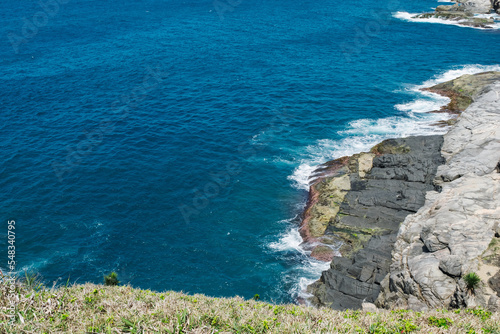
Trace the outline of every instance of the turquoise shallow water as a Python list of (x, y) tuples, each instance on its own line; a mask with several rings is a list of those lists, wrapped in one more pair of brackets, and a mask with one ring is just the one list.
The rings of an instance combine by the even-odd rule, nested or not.
[[(221, 13), (220, 2), (202, 1), (64, 1), (44, 18), (37, 2), (8, 0), (0, 3), (0, 153), (0, 214), (6, 232), (7, 219), (16, 219), (16, 269), (35, 269), (50, 283), (56, 279), (101, 282), (102, 275), (114, 269), (123, 281), (139, 287), (223, 296), (240, 295), (249, 298), (258, 293), (264, 301), (292, 302), (306, 283), (318, 277), (325, 265), (309, 260), (301, 246), (296, 229), (307, 194), (307, 178), (316, 164), (366, 149), (384, 138), (444, 131), (428, 125), (442, 116), (422, 113), (437, 108), (444, 100), (416, 93), (417, 86), (476, 71), (494, 69), (499, 62), (499, 30), (486, 31), (439, 24), (405, 22), (392, 15), (397, 12), (421, 12), (437, 5), (434, 1), (407, 2), (267, 1), (232, 2), (231, 9)], [(6, 233), (2, 233), (0, 249), (7, 249)], [(31, 31), (24, 18), (41, 26)], [(0, 267), (8, 265), (6, 255)]]

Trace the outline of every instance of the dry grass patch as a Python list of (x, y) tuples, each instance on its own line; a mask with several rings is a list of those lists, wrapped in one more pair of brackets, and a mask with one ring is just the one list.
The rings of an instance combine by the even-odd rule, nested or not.
[[(411, 333), (500, 333), (500, 317), (498, 313), (492, 314), (481, 309), (448, 311), (440, 310), (424, 313), (401, 310), (397, 311), (381, 311), (374, 313), (355, 311), (340, 312), (329, 309), (319, 309), (294, 305), (274, 305), (253, 300), (245, 300), (239, 297), (231, 298), (212, 298), (201, 295), (188, 295), (176, 292), (165, 292), (161, 293), (133, 288), (129, 286), (107, 286), (91, 284), (76, 285), (49, 289), (43, 287), (29, 288), (17, 282), (14, 293), (9, 293), (8, 284), (0, 283), (0, 333), (7, 333)], [(8, 316), (9, 298), (13, 298), (16, 307), (13, 322)]]

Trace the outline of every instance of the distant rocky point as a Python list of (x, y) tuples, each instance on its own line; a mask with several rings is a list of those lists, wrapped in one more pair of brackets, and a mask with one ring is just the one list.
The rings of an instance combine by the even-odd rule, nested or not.
[(489, 29), (493, 28), (494, 20), (492, 17), (475, 17), (474, 14), (491, 14), (493, 10), (500, 15), (500, 0), (456, 0), (454, 5), (439, 5), (435, 10), (435, 12), (425, 13), (414, 16), (413, 18), (418, 19), (438, 18), (455, 21), (460, 25)]
[[(467, 75), (427, 89), (449, 96), (452, 102), (444, 109), (460, 114), (456, 123), (445, 136), (421, 136), (387, 140), (374, 147), (371, 151), (327, 162), (317, 169), (300, 231), (313, 256), (324, 261), (331, 261), (330, 269), (324, 272), (319, 280), (307, 288), (312, 297), (308, 300), (314, 305), (342, 309), (360, 308), (374, 302), (379, 308), (403, 308), (421, 310), (436, 308), (471, 307), (480, 305), (497, 311), (500, 306), (500, 72), (486, 72), (474, 75)], [(469, 272), (476, 272), (483, 282), (471, 294), (462, 277)]]

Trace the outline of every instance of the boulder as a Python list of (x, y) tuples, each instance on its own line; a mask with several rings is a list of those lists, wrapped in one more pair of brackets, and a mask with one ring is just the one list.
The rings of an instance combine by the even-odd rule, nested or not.
[(460, 256), (454, 255), (450, 255), (441, 259), (439, 263), (439, 269), (450, 276), (459, 277), (462, 275), (462, 264)]
[[(426, 19), (437, 18), (447, 20), (456, 21), (456, 23), (460, 25), (481, 28), (488, 29), (492, 29), (494, 26), (494, 20), (491, 18), (484, 18), (474, 17), (474, 13), (470, 11), (465, 10), (465, 7), (461, 6), (462, 7), (448, 6), (442, 5), (437, 7), (435, 12), (419, 14), (412, 17), (418, 19)], [(463, 106), (470, 104), (471, 101), (466, 99), (462, 106), (457, 106), (463, 110), (466, 108)]]
[(496, 312), (500, 311), (500, 298), (495, 295), (492, 295), (489, 299), (487, 309), (492, 312)]
[(372, 303), (363, 302), (362, 305), (362, 310), (365, 312), (370, 312), (374, 313), (377, 312), (378, 308)]
[(436, 7), (436, 12), (450, 11), (453, 10), (453, 6), (449, 5), (440, 5)]
[(491, 29), (492, 28), (494, 23), (494, 19), (490, 18), (471, 18), (466, 21), (462, 22), (460, 22), (461, 25), (474, 27), (487, 28)]
[(500, 271), (497, 272), (497, 273), (488, 280), (488, 284), (492, 290), (496, 292), (497, 296), (500, 297)]
[(463, 8), (464, 6), (465, 11), (477, 14), (487, 14), (491, 12), (492, 6), (491, 0), (459, 0), (457, 1)]
[(415, 15), (413, 18), (420, 19), (427, 19), (436, 18), (455, 21), (460, 25), (480, 28), (491, 29), (494, 27), (494, 20), (491, 18), (483, 18), (475, 17), (475, 14), (489, 14), (494, 7), (497, 12), (499, 12), (500, 0), (475, 0), (457, 0), (458, 3), (451, 5), (441, 5), (437, 6), (434, 12)]
[(448, 244), (447, 239), (443, 238), (446, 237), (442, 231), (436, 231), (434, 226), (424, 226), (420, 234), (420, 237), (426, 247), (428, 251), (433, 252), (446, 248)]
[[(445, 142), (443, 146), (443, 156), (447, 159), (447, 163), (440, 168), (436, 182), (440, 184), (444, 182), (450, 182), (459, 178), (468, 173), (472, 173), (480, 177), (490, 173), (495, 172), (500, 158), (500, 100), (497, 98), (500, 90), (500, 72), (489, 72), (493, 75), (489, 79), (483, 80), (487, 82), (494, 77), (499, 83), (488, 86), (479, 100), (469, 107), (466, 112), (462, 113), (458, 122), (445, 136)], [(472, 94), (483, 91), (485, 89), (473, 85), (467, 94)], [(469, 78), (464, 78), (456, 81), (467, 82)], [(457, 87), (463, 87), (460, 83)]]

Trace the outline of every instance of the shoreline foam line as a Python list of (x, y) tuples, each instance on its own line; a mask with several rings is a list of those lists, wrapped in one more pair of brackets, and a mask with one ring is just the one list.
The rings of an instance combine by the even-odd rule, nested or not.
[(486, 28), (461, 25), (460, 21), (450, 20), (438, 18), (413, 18), (420, 13), (412, 13), (401, 11), (399, 11), (391, 14), (393, 17), (401, 20), (409, 22), (426, 23), (435, 23), (456, 26), (466, 28), (470, 28), (482, 30), (496, 30), (500, 29), (500, 22), (497, 22), (500, 18), (499, 14), (475, 14), (474, 17), (481, 18), (488, 17), (492, 17), (495, 19), (495, 23), (492, 24), (492, 28)]

